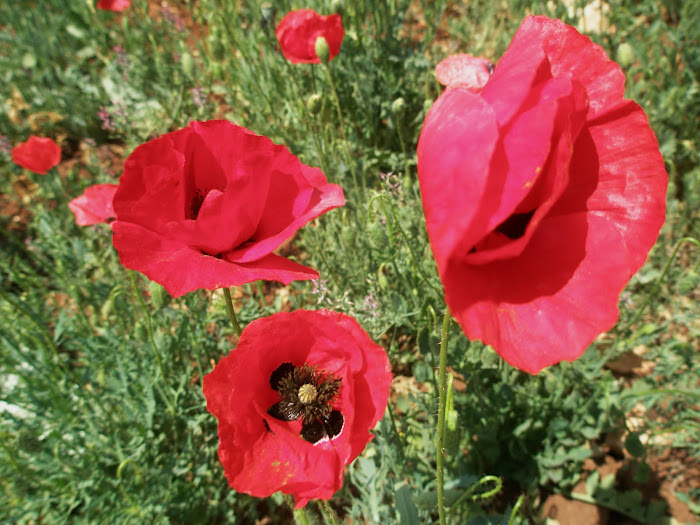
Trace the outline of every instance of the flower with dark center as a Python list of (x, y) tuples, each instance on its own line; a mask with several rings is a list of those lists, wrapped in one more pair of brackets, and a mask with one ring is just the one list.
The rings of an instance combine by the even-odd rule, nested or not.
[(290, 313), (280, 313), (251, 322), (243, 331), (237, 348), (221, 360), (205, 378), (203, 387), (208, 409), (218, 419), (219, 455), (229, 483), (235, 490), (259, 497), (266, 497), (279, 490), (294, 496), (297, 508), (316, 498), (329, 499), (342, 485), (343, 469), (360, 454), (372, 437), (370, 431), (382, 416), (386, 408), (392, 375), (386, 352), (371, 340), (354, 319), (336, 312), (296, 310)]
[(451, 56), (436, 67), (437, 78), (447, 86), (426, 116), (417, 147), (418, 174), (428, 233), (449, 308), (467, 336), (490, 345), (510, 364), (531, 373), (563, 360), (575, 360), (600, 333), (611, 328), (617, 320), (619, 293), (645, 260), (665, 219), (667, 176), (655, 136), (641, 107), (624, 98), (625, 75), (600, 47), (559, 20), (527, 16), (496, 68), (487, 60), (466, 55)]
[(204, 122), (192, 122), (189, 126), (154, 139), (136, 148), (126, 161), (113, 202), (116, 219), (112, 224), (114, 245), (124, 266), (143, 273), (176, 297), (199, 288), (210, 289), (240, 285), (258, 280), (276, 280), (287, 284), (293, 280), (318, 278), (317, 271), (273, 253), (277, 248), (307, 222), (345, 202), (342, 189), (334, 184), (329, 184), (320, 169), (307, 166), (285, 148), (228, 121), (215, 120)]

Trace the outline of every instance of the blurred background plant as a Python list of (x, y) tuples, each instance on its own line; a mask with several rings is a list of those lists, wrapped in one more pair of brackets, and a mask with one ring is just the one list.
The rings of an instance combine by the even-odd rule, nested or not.
[[(216, 456), (216, 423), (204, 406), (200, 380), (236, 343), (218, 294), (197, 292), (173, 301), (161, 287), (120, 267), (107, 226), (77, 228), (66, 203), (92, 183), (115, 182), (127, 154), (139, 143), (198, 119), (226, 118), (285, 145), (309, 165), (322, 166), (329, 180), (344, 185), (348, 205), (315, 221), (283, 248), (284, 253), (320, 270), (320, 281), (245, 285), (234, 294), (242, 323), (286, 308), (333, 308), (353, 315), (389, 352), (395, 376), (388, 412), (363, 456), (348, 468), (343, 489), (331, 501), (339, 515), (358, 522), (421, 523), (434, 518), (435, 365), (443, 295), (425, 234), (414, 154), (422, 119), (441, 90), (433, 75), (434, 64), (451, 53), (466, 52), (497, 62), (525, 14), (548, 14), (580, 28), (617, 60), (627, 75), (627, 93), (644, 107), (657, 134), (670, 176), (668, 221), (648, 261), (623, 294), (619, 327), (597, 339), (581, 360), (552, 367), (535, 377), (513, 370), (481, 343), (469, 343), (453, 323), (449, 349), (454, 377), (452, 424), (448, 437), (448, 504), (455, 523), (522, 523), (543, 520), (553, 493), (598, 506), (610, 520), (624, 516), (649, 523), (666, 514), (685, 522), (697, 517), (700, 496), (696, 356), (700, 325), (697, 314), (700, 163), (697, 132), (700, 103), (699, 3), (674, 1), (510, 2), (310, 1), (303, 6), (286, 2), (208, 0), (163, 2), (136, 0), (121, 15), (94, 9), (93, 1), (21, 0), (0, 4), (0, 250), (0, 411), (0, 514), (5, 522), (231, 523), (288, 522), (292, 516), (279, 494), (262, 501), (229, 490)], [(292, 6), (341, 13), (346, 33), (340, 54), (329, 65), (337, 93), (341, 122), (323, 65), (292, 65), (277, 50), (275, 25)], [(10, 161), (9, 149), (32, 133), (55, 138), (62, 146), (64, 162), (44, 178), (30, 177)], [(458, 498), (483, 474), (500, 476), (504, 487), (496, 496)], [(165, 378), (153, 358), (153, 345), (165, 356)], [(612, 484), (599, 469), (614, 463)]]

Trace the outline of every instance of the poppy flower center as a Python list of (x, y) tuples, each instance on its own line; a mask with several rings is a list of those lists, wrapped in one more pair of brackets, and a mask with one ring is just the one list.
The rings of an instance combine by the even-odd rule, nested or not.
[(511, 215), (496, 228), (496, 230), (512, 240), (520, 239), (525, 233), (527, 227), (531, 219), (534, 214), (535, 210), (525, 213), (516, 213)]
[(306, 364), (296, 367), (291, 362), (285, 362), (273, 371), (270, 377), (270, 387), (280, 395), (280, 401), (272, 405), (267, 412), (270, 416), (282, 421), (295, 421), (301, 418), (302, 422), (301, 437), (310, 443), (315, 444), (326, 439), (333, 439), (341, 433), (344, 425), (344, 417), (339, 411), (332, 408), (331, 403), (340, 391), (341, 380), (324, 371), (319, 370), (315, 367)]
[(199, 189), (197, 189), (191, 201), (189, 209), (189, 218), (192, 220), (196, 220), (197, 218), (205, 197), (204, 193)]

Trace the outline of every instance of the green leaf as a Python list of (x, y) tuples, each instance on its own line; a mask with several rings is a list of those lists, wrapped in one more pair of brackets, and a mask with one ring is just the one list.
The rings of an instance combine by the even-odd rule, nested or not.
[(400, 517), (400, 523), (403, 525), (419, 525), (421, 522), (418, 515), (418, 511), (412, 499), (410, 488), (404, 484), (397, 489), (395, 494), (396, 504)]

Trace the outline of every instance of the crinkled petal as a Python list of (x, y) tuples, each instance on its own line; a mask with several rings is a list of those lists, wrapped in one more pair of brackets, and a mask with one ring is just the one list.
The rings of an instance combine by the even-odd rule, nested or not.
[(112, 201), (118, 187), (116, 184), (100, 184), (86, 188), (84, 192), (80, 196), (73, 199), (67, 204), (73, 213), (74, 213), (77, 225), (84, 226), (108, 222), (116, 217), (113, 207)]
[(283, 191), (291, 189), (285, 185), (293, 183), (280, 179), (279, 184), (274, 183), (275, 189), (271, 191), (265, 208), (276, 212), (269, 214), (270, 220), (262, 220), (251, 242), (240, 246), (228, 255), (230, 260), (242, 263), (253, 261), (277, 248), (284, 241), (292, 237), (295, 232), (307, 223), (320, 215), (345, 203), (344, 195), (341, 186), (334, 184), (327, 184), (316, 187), (308, 186), (297, 194), (298, 198), (290, 200), (290, 194)]
[(114, 197), (114, 209), (119, 220), (139, 224), (155, 232), (159, 231), (169, 222), (186, 219), (186, 180), (185, 171), (186, 159), (182, 152), (176, 150), (173, 141), (176, 133), (187, 136), (192, 134), (188, 127), (178, 132), (170, 133), (138, 146), (126, 160), (124, 169), (119, 181), (119, 187)]
[(556, 77), (565, 76), (573, 79), (583, 84), (590, 102), (587, 119), (592, 119), (622, 103), (624, 92), (625, 77), (619, 66), (609, 59), (602, 47), (592, 42), (588, 37), (581, 34), (574, 28), (560, 21), (541, 16), (527, 16), (514, 36), (508, 49), (499, 63), (499, 68), (505, 59), (514, 61), (525, 59), (532, 53), (538, 53), (543, 50), (548, 59), (552, 75)]
[(278, 281), (288, 284), (292, 281), (318, 278), (318, 272), (285, 258), (272, 254), (255, 261), (243, 264), (235, 263), (204, 254), (200, 251), (184, 243), (172, 240), (132, 223), (118, 220), (112, 223), (113, 243), (119, 254), (121, 263), (128, 268), (138, 271), (165, 287), (174, 298), (200, 288), (212, 290), (223, 287), (238, 286), (261, 279)]
[(482, 98), (465, 89), (455, 88), (444, 92), (429, 111), (419, 138), (417, 153), (418, 159), (418, 171), (424, 211), (432, 249), (439, 268), (445, 268), (452, 252), (461, 249), (466, 251), (483, 237), (489, 217), (498, 207), (500, 196), (488, 193), (492, 159), (499, 144), (499, 130), (495, 114)]

